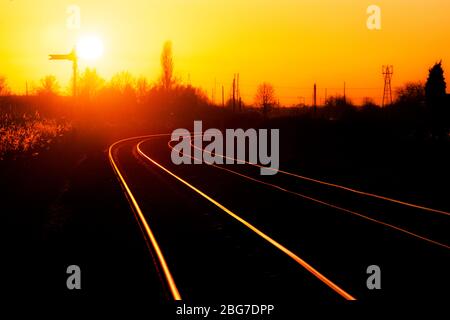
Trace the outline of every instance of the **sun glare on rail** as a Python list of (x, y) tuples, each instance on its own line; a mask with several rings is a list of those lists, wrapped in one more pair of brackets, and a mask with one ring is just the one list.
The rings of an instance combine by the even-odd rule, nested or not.
[(89, 60), (96, 60), (100, 58), (103, 54), (104, 49), (102, 40), (97, 36), (92, 35), (86, 36), (80, 38), (77, 42), (76, 49), (78, 57), (82, 59)]

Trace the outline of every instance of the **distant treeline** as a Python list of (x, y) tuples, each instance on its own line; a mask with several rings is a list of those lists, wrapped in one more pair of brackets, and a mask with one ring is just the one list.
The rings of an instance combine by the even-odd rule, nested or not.
[(310, 106), (282, 107), (277, 99), (274, 86), (267, 82), (263, 82), (258, 86), (253, 104), (246, 105), (238, 96), (233, 95), (218, 105), (213, 103), (201, 89), (180, 82), (174, 75), (171, 42), (166, 42), (163, 47), (161, 58), (161, 74), (158, 80), (151, 84), (145, 77), (135, 78), (128, 72), (120, 72), (107, 81), (100, 77), (95, 69), (87, 69), (79, 75), (74, 97), (60, 95), (60, 87), (55, 76), (47, 76), (42, 79), (39, 86), (28, 92), (28, 96), (12, 96), (4, 77), (0, 78), (0, 112), (33, 112), (37, 110), (43, 116), (71, 119), (72, 122), (97, 126), (131, 126), (167, 130), (191, 123), (195, 120), (202, 120), (216, 127), (259, 125), (271, 119), (279, 117), (302, 117), (332, 121), (368, 121), (384, 123), (388, 121), (409, 132), (414, 130), (415, 134), (448, 137), (450, 125), (450, 99), (446, 92), (446, 84), (441, 61), (430, 68), (428, 78), (423, 82), (407, 83), (396, 92), (396, 99), (392, 104), (381, 107), (368, 97), (361, 106), (355, 106), (347, 96), (329, 96), (324, 105), (314, 107)]

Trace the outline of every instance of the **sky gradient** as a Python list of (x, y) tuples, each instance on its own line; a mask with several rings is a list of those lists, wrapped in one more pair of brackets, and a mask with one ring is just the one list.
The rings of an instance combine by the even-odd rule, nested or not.
[[(273, 83), (280, 101), (288, 105), (304, 101), (311, 103), (313, 82), (317, 82), (319, 102), (323, 101), (326, 87), (329, 95), (342, 92), (345, 80), (348, 94), (356, 103), (366, 96), (372, 97), (379, 103), (382, 95), (383, 81), (380, 68), (384, 64), (394, 64), (393, 86), (397, 87), (407, 81), (425, 80), (430, 66), (441, 59), (445, 68), (450, 65), (450, 0), (381, 0), (377, 1), (353, 0), (279, 0), (275, 1), (259, 0), (167, 0), (163, 1), (145, 0), (112, 1), (74, 0), (70, 1), (54, 0), (0, 0), (0, 74), (6, 76), (13, 90), (20, 93), (25, 92), (25, 82), (36, 83), (46, 74), (55, 74), (63, 87), (67, 86), (71, 75), (70, 63), (48, 61), (48, 54), (69, 52), (79, 36), (90, 34), (97, 34), (104, 43), (104, 56), (95, 62), (80, 62), (80, 70), (88, 66), (96, 67), (100, 75), (108, 79), (116, 72), (127, 70), (137, 76), (143, 75), (152, 81), (157, 79), (160, 70), (159, 58), (164, 40), (172, 40), (176, 75), (185, 82), (190, 78), (192, 84), (204, 88), (210, 97), (215, 84), (217, 102), (223, 84), (227, 97), (234, 73), (240, 73), (242, 98), (247, 102), (253, 102), (257, 84), (264, 81)], [(380, 6), (382, 15), (382, 30), (367, 30), (367, 7), (373, 4)], [(77, 4), (81, 10), (81, 29), (69, 30), (66, 25), (69, 15), (66, 11), (70, 4)]]

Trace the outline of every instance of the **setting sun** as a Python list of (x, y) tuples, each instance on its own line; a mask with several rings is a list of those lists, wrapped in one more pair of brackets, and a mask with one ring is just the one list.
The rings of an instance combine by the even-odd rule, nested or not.
[(103, 54), (104, 49), (102, 40), (96, 36), (85, 36), (80, 38), (77, 42), (76, 48), (78, 57), (82, 59), (91, 60), (95, 60), (101, 57)]

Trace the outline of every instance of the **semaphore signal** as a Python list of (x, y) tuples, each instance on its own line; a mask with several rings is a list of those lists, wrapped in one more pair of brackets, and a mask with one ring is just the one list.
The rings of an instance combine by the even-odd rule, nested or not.
[(50, 54), (49, 57), (50, 60), (65, 60), (72, 61), (73, 65), (73, 96), (76, 97), (77, 89), (77, 76), (78, 62), (78, 58), (76, 53), (76, 49), (75, 48), (68, 54)]

